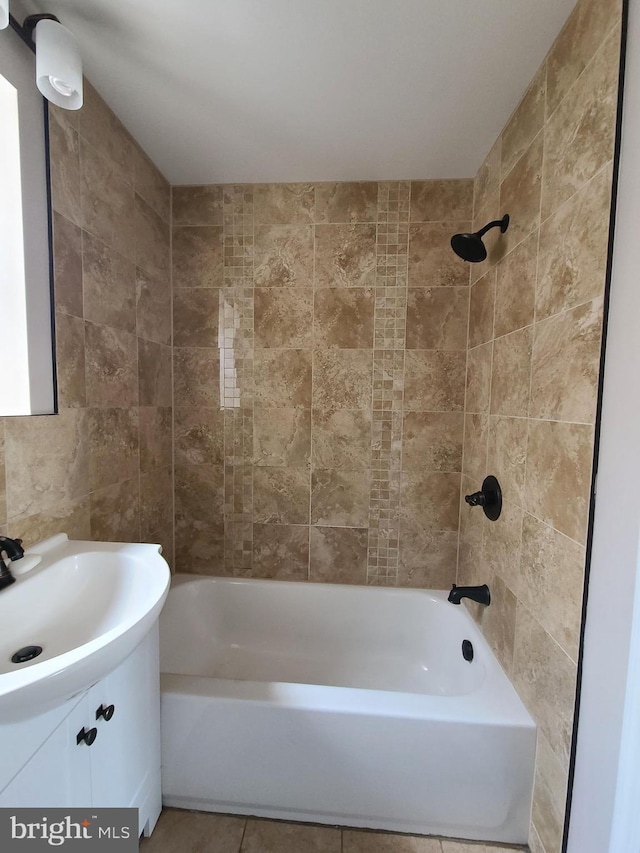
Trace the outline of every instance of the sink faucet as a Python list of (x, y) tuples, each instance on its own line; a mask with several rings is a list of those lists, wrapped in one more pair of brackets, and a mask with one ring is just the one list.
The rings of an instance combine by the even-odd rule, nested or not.
[(485, 584), (480, 586), (458, 587), (454, 583), (448, 597), (448, 601), (456, 605), (460, 605), (462, 598), (468, 598), (486, 606), (490, 605), (491, 599), (489, 587)]
[(24, 556), (24, 552), (21, 539), (12, 539), (4, 536), (0, 536), (0, 552), (3, 556), (0, 559), (0, 590), (14, 583), (15, 579), (4, 560), (4, 554), (12, 562), (20, 559)]

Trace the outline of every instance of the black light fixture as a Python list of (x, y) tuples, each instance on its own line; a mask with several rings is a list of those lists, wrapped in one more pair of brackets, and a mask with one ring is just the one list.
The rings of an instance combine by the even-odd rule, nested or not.
[(509, 225), (510, 218), (508, 214), (500, 220), (495, 220), (489, 223), (477, 232), (473, 233), (463, 233), (454, 235), (451, 239), (451, 244), (452, 248), (457, 255), (464, 260), (473, 263), (478, 263), (484, 261), (487, 256), (487, 251), (482, 238), (488, 231), (496, 227), (500, 227), (501, 233), (505, 233)]

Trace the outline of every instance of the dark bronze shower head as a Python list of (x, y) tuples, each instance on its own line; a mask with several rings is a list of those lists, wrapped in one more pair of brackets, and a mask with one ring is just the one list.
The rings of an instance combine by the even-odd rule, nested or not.
[(496, 220), (489, 223), (479, 231), (474, 233), (463, 233), (454, 235), (451, 239), (451, 245), (455, 253), (462, 259), (471, 263), (478, 263), (484, 261), (487, 256), (487, 251), (482, 238), (489, 230), (495, 227), (499, 227), (502, 233), (506, 232), (509, 225), (509, 215), (505, 215), (501, 220)]

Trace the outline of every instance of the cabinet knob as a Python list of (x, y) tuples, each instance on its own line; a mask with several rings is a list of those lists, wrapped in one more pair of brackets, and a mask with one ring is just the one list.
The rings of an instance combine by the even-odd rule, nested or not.
[(111, 720), (114, 714), (115, 710), (115, 706), (112, 704), (105, 706), (101, 704), (97, 710), (95, 716), (97, 720), (103, 719), (107, 722)]
[(77, 735), (77, 740), (76, 738), (77, 746), (84, 742), (87, 746), (91, 746), (94, 742), (97, 736), (97, 728), (94, 727), (87, 730), (83, 727)]

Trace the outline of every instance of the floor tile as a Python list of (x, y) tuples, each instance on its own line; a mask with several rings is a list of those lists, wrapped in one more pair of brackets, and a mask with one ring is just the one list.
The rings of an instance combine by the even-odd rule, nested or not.
[(151, 838), (143, 840), (140, 847), (141, 853), (238, 853), (242, 841), (245, 824), (245, 819), (206, 813), (169, 809), (164, 809)]
[(343, 834), (343, 853), (441, 853), (442, 849), (439, 840), (428, 838), (370, 832), (345, 830)]
[(341, 853), (341, 832), (337, 829), (326, 827), (286, 823), (277, 821), (255, 820), (248, 820), (241, 849), (242, 853)]

